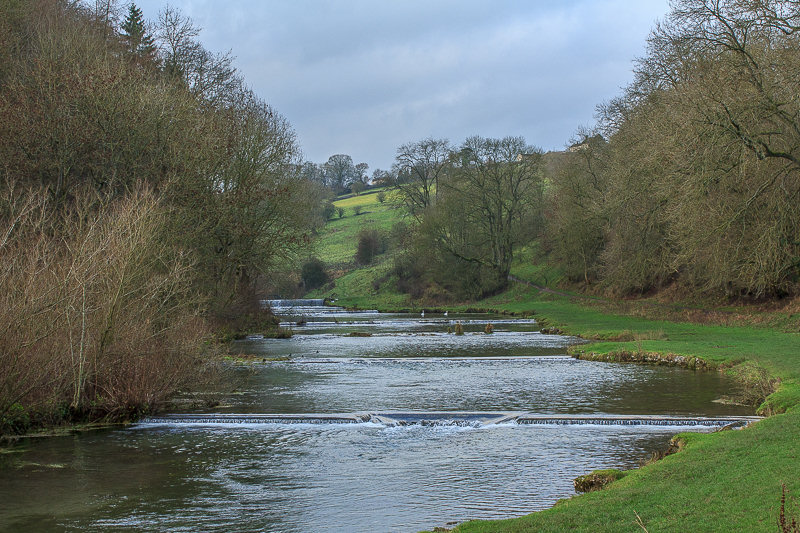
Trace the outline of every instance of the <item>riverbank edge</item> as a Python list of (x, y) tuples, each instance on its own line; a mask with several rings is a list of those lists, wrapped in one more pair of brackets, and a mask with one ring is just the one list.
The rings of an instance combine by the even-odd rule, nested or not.
[[(617, 350), (601, 352), (588, 349), (595, 343), (611, 340), (619, 340), (608, 336), (596, 336), (593, 332), (576, 330), (572, 327), (545, 327), (551, 321), (548, 316), (531, 311), (524, 313), (515, 312), (510, 314), (534, 317), (543, 327), (542, 332), (570, 335), (587, 340), (588, 344), (570, 346), (567, 351), (570, 356), (580, 360), (616, 363), (674, 366), (696, 371), (723, 371), (743, 362), (758, 362), (748, 359), (720, 362), (709, 361), (697, 356), (680, 354), (665, 351)], [(757, 408), (757, 413), (766, 417), (783, 414), (796, 408), (799, 404), (796, 399), (796, 389), (800, 389), (800, 384), (795, 380), (780, 380), (779, 387)], [(525, 526), (506, 528), (506, 522), (518, 521), (562, 506), (566, 502), (588, 497), (590, 493), (579, 493), (566, 499), (557, 501), (548, 509), (534, 512), (517, 519), (492, 521), (471, 521), (460, 524), (453, 529), (437, 528), (433, 531), (451, 531), (455, 533), (469, 533), (473, 531), (511, 531), (528, 530)], [(683, 432), (672, 436), (670, 448), (675, 448), (672, 452), (681, 452), (692, 447), (697, 441), (695, 433)], [(637, 468), (625, 471), (620, 478), (627, 477), (628, 473), (641, 471), (652, 465), (651, 461)], [(615, 490), (614, 481), (600, 489), (605, 492)], [(597, 508), (597, 513), (602, 515), (602, 508)], [(493, 523), (499, 524), (497, 528), (492, 527)], [(481, 526), (473, 528), (474, 523)], [(632, 484), (637, 482), (629, 479)], [(503, 309), (504, 314), (509, 312)]]

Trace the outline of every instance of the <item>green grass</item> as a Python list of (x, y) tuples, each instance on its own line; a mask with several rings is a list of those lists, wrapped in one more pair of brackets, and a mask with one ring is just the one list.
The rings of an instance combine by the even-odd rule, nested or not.
[(314, 298), (330, 297), (338, 300), (337, 305), (367, 309), (395, 310), (415, 307), (408, 295), (390, 290), (391, 283), (383, 283), (379, 291), (374, 288), (374, 281), (380, 280), (389, 275), (392, 264), (390, 255), (384, 255), (377, 258), (374, 263), (368, 267), (350, 271), (336, 280), (333, 288), (324, 288), (312, 292), (307, 296)]
[[(352, 262), (356, 252), (358, 232), (362, 229), (376, 229), (387, 232), (391, 230), (393, 224), (402, 219), (400, 211), (391, 205), (389, 199), (390, 193), (387, 193), (387, 199), (384, 203), (380, 203), (377, 198), (377, 194), (365, 194), (335, 201), (334, 206), (345, 208), (344, 217), (340, 218), (336, 213), (320, 232), (315, 244), (315, 252), (319, 258), (334, 269), (339, 268), (353, 267)], [(361, 206), (361, 211), (359, 215), (355, 215), (353, 210), (354, 206)]]

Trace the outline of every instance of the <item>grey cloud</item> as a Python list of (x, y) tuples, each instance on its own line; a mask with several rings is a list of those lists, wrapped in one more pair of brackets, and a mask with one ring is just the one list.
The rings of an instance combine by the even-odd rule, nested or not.
[[(552, 149), (563, 148), (578, 126), (591, 124), (595, 105), (614, 96), (631, 78), (632, 59), (644, 52), (645, 39), (653, 22), (668, 12), (668, 0), (612, 0), (552, 2), (511, 1), (487, 2), (452, 0), (436, 2), (417, 0), (399, 2), (357, 1), (242, 1), (181, 0), (173, 4), (195, 19), (206, 47), (215, 51), (231, 50), (249, 85), (293, 124), (308, 159), (321, 162), (334, 153), (347, 153), (373, 167), (388, 168), (399, 144), (429, 136), (446, 137), (457, 143), (473, 133), (488, 136), (523, 135), (529, 143)], [(147, 17), (154, 18), (162, 3), (158, 0), (139, 1)]]

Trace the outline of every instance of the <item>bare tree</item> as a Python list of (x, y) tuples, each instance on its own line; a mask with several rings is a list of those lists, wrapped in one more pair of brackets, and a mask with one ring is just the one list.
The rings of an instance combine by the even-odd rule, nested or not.
[(541, 214), (543, 183), (540, 167), (542, 154), (540, 150), (526, 144), (522, 137), (508, 137), (500, 139), (476, 137), (469, 137), (460, 148), (461, 162), (439, 186), (442, 209), (438, 208), (436, 237), (438, 244), (459, 260), (479, 264), (491, 269), (496, 276), (496, 282), (501, 286), (506, 284), (516, 246), (538, 235), (541, 230)]
[(408, 213), (419, 221), (425, 209), (434, 204), (439, 191), (439, 181), (446, 171), (452, 151), (448, 140), (427, 138), (420, 141), (405, 144), (398, 148), (395, 165), (398, 174), (402, 174), (409, 179), (399, 186), (400, 194), (399, 198)]
[(237, 94), (245, 91), (242, 80), (233, 65), (233, 58), (231, 53), (215, 54), (205, 49), (197, 38), (200, 31), (189, 17), (183, 15), (178, 9), (168, 6), (160, 12), (156, 28), (156, 36), (159, 46), (159, 53), (166, 73), (175, 79), (182, 80), (192, 95), (214, 106), (221, 105), (233, 105)]

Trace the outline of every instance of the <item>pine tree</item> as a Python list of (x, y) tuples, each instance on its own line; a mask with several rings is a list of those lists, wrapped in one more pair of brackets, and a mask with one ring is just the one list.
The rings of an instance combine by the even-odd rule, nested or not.
[(134, 54), (145, 58), (149, 58), (153, 56), (155, 51), (154, 39), (151, 35), (147, 33), (142, 12), (135, 4), (131, 3), (127, 17), (121, 26), (122, 34), (124, 40), (128, 46), (129, 51)]

